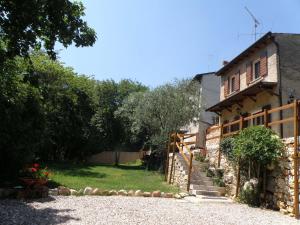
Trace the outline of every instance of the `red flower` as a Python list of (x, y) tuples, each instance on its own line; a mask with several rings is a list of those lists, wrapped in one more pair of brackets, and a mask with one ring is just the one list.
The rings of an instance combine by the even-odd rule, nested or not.
[(39, 168), (40, 165), (38, 163), (34, 163), (33, 166), (35, 168)]
[(31, 168), (31, 172), (37, 172), (37, 169), (35, 168)]
[(47, 178), (49, 174), (49, 172), (44, 172), (44, 174)]

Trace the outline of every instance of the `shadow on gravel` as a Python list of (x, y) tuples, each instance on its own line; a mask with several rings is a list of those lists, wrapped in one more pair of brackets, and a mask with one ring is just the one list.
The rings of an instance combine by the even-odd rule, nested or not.
[(58, 215), (60, 214), (64, 214), (74, 210), (66, 209), (59, 209), (48, 208), (38, 209), (31, 206), (26, 202), (17, 200), (12, 200), (6, 199), (8, 200), (0, 200), (0, 225), (20, 225), (18, 224), (26, 225), (50, 225), (61, 224), (71, 220), (79, 221), (79, 218), (72, 217), (68, 215)]

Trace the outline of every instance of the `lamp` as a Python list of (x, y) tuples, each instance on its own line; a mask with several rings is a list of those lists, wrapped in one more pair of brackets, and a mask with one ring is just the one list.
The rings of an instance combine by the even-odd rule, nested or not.
[(289, 104), (293, 102), (295, 98), (295, 89), (289, 89), (288, 92), (288, 102), (287, 103)]

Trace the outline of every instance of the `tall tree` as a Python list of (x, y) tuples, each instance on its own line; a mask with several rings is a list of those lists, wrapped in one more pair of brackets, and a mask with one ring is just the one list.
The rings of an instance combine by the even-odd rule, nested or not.
[[(168, 134), (173, 131), (177, 131), (184, 126), (192, 122), (196, 122), (202, 107), (200, 103), (199, 87), (197, 83), (189, 80), (182, 80), (160, 86), (150, 91), (143, 93), (135, 93), (129, 96), (115, 114), (127, 122), (127, 129), (131, 132), (127, 132), (131, 135), (131, 141), (139, 141), (143, 140), (145, 145), (151, 146), (151, 149), (156, 153), (158, 157), (162, 157), (162, 150), (164, 150), (166, 142), (168, 139)], [(159, 160), (155, 161), (159, 164)]]
[(0, 0), (0, 40), (2, 40), (5, 47), (1, 49), (0, 55), (3, 61), (7, 57), (11, 58), (15, 56), (28, 56), (30, 49), (38, 49), (43, 46), (51, 57), (55, 58), (54, 46), (56, 42), (61, 42), (65, 48), (73, 43), (78, 47), (81, 46), (92, 46), (96, 40), (96, 34), (94, 30), (88, 26), (86, 22), (81, 18), (85, 15), (83, 3), (78, 1), (60, 0)]

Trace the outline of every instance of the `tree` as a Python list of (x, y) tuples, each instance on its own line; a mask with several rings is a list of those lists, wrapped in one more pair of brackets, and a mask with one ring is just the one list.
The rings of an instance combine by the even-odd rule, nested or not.
[[(131, 140), (135, 141), (143, 139), (145, 145), (151, 146), (151, 148), (156, 155), (161, 158), (170, 132), (178, 131), (181, 128), (187, 124), (197, 121), (201, 108), (200, 102), (199, 87), (197, 83), (189, 80), (184, 80), (176, 82), (160, 86), (150, 91), (143, 93), (135, 93), (129, 96), (115, 114), (126, 120), (132, 137)], [(161, 160), (157, 160), (158, 164), (160, 164)]]
[(96, 89), (96, 100), (97, 104), (96, 111), (94, 115), (92, 120), (92, 124), (96, 127), (99, 133), (99, 137), (101, 140), (101, 144), (98, 149), (105, 150), (114, 150), (126, 147), (123, 140), (127, 138), (123, 122), (120, 118), (115, 116), (115, 113), (122, 103), (125, 98), (132, 93), (147, 90), (147, 88), (143, 85), (138, 82), (136, 82), (129, 80), (121, 80), (118, 84), (112, 80), (107, 80), (105, 81), (98, 81)]
[[(283, 147), (283, 143), (275, 132), (265, 127), (259, 126), (255, 126), (246, 128), (241, 131), (238, 136), (235, 137), (234, 142), (233, 149), (233, 153), (236, 159), (240, 158), (241, 161), (245, 163), (249, 162), (249, 174), (251, 169), (254, 175), (258, 178), (260, 177), (260, 172), (263, 168), (265, 169), (268, 164), (273, 162), (277, 160), (282, 154)], [(250, 174), (249, 179), (251, 178)]]
[(82, 18), (84, 15), (84, 7), (82, 3), (78, 1), (60, 0), (25, 0), (27, 1), (19, 0), (0, 0), (0, 25), (1, 29), (0, 34), (0, 39), (3, 43), (3, 48), (1, 48), (1, 61), (8, 57), (8, 58), (12, 58), (16, 56), (28, 56), (31, 49), (39, 49), (43, 46), (51, 57), (55, 58), (54, 46), (56, 42), (61, 42), (65, 48), (75, 42), (75, 47), (84, 46), (92, 46), (96, 40), (96, 34), (94, 30), (88, 26), (86, 22)]

